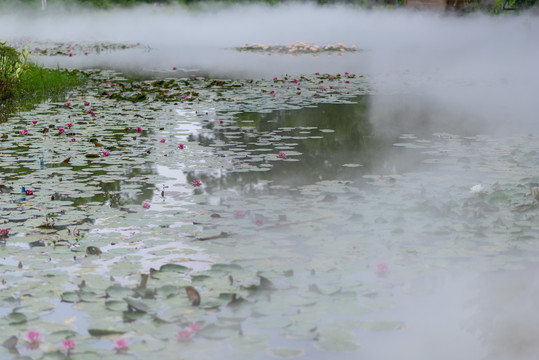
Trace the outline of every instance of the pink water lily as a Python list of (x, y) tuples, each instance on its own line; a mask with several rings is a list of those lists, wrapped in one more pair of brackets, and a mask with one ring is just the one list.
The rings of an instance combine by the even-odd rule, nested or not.
[(74, 125), (71, 123), (67, 123), (66, 126), (68, 128), (70, 128)]
[(58, 131), (58, 133), (64, 133), (65, 131), (65, 129), (63, 128), (59, 128)]
[(108, 151), (103, 151), (102, 154), (102, 156), (106, 156), (105, 157), (110, 155), (110, 152)]
[(0, 229), (0, 239), (6, 238), (8, 235), (10, 230), (7, 228), (3, 228), (5, 229)]
[(351, 82), (347, 80), (346, 79), (345, 83), (348, 84)]
[(88, 54), (88, 52), (84, 52), (84, 55), (87, 56)]
[(77, 139), (74, 138), (70, 139), (70, 142), (76, 142), (76, 140)]
[(379, 275), (385, 275), (388, 271), (388, 265), (385, 263), (379, 263), (381, 264), (377, 264), (376, 271)]
[(161, 139), (160, 141), (161, 143), (165, 143), (166, 141), (166, 139)]
[(75, 344), (74, 340), (70, 339), (63, 341), (62, 346), (63, 349), (66, 350), (71, 350), (75, 348)]
[(128, 342), (124, 339), (117, 339), (115, 343), (114, 349), (119, 352), (123, 352), (127, 350), (128, 346)]
[(276, 91), (272, 90), (271, 89), (270, 94), (275, 94), (275, 92)]
[(185, 145), (180, 143), (178, 146), (179, 149), (184, 149), (185, 147)]
[(200, 180), (196, 179), (197, 180), (193, 180), (192, 185), (192, 186), (197, 187), (201, 186), (202, 184)]
[(196, 322), (189, 324), (189, 329), (194, 333), (198, 332), (201, 328), (200, 324)]
[(25, 190), (25, 194), (29, 196), (34, 194), (34, 191), (32, 190)]
[(143, 205), (142, 205), (144, 209), (149, 209), (151, 205), (147, 202), (144, 202)]
[(255, 224), (258, 226), (264, 225), (263, 224), (263, 220), (262, 218), (258, 218), (255, 220)]
[(327, 88), (327, 86), (319, 86), (319, 89), (326, 90)]
[(70, 107), (71, 106), (71, 102), (67, 102), (64, 104), (66, 107)]
[(277, 156), (279, 157), (277, 158), (286, 159), (287, 156), (286, 155), (284, 152), (279, 152)]
[(85, 111), (87, 112), (85, 113), (91, 114), (93, 111), (91, 109), (89, 109)]
[(34, 343), (39, 341), (40, 333), (36, 331), (29, 331), (26, 336), (28, 341)]
[(242, 218), (246, 215), (245, 214), (243, 210), (235, 210), (234, 212), (234, 216), (237, 218)]
[(141, 127), (137, 127), (136, 129), (137, 133), (141, 133), (142, 132), (142, 128)]
[(86, 101), (84, 102), (84, 106), (89, 106), (90, 104), (90, 102)]
[(31, 124), (35, 125), (39, 122), (35, 120), (31, 122), (33, 123)]
[(172, 70), (177, 70), (177, 67), (173, 67)]
[(90, 117), (96, 117), (96, 114), (94, 113), (89, 114), (92, 116)]
[(26, 135), (30, 132), (26, 129), (22, 130), (20, 132), (21, 135)]

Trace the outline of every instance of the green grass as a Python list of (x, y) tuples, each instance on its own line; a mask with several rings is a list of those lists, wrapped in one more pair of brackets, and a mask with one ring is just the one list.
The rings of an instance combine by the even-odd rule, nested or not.
[(16, 83), (12, 94), (6, 99), (0, 99), (0, 121), (6, 121), (13, 112), (28, 110), (43, 101), (50, 100), (59, 101), (63, 99), (68, 91), (73, 88), (83, 84), (87, 79), (87, 75), (82, 72), (75, 70), (71, 71), (59, 69), (50, 69), (42, 68), (34, 64), (27, 63), (20, 74)]

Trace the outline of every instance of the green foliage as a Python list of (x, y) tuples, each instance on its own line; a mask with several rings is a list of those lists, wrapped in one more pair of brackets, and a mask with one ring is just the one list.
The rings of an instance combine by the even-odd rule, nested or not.
[(25, 49), (24, 53), (20, 53), (15, 49), (0, 42), (0, 101), (7, 99), (13, 96), (20, 76), (24, 69), (26, 64), (27, 53), (27, 49)]

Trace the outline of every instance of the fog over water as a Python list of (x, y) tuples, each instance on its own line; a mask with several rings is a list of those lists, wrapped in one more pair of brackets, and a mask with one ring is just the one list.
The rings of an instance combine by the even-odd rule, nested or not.
[[(523, 133), (537, 131), (536, 115), (539, 110), (536, 94), (539, 89), (539, 48), (536, 35), (539, 31), (539, 17), (533, 14), (490, 16), (482, 14), (459, 17), (444, 14), (387, 10), (371, 11), (353, 7), (339, 6), (318, 7), (306, 4), (292, 4), (272, 7), (259, 5), (213, 8), (200, 11), (177, 8), (141, 7), (129, 10), (99, 11), (82, 10), (72, 11), (56, 10), (52, 1), (46, 11), (29, 13), (14, 12), (0, 15), (0, 32), (3, 38), (25, 38), (35, 41), (42, 40), (72, 42), (139, 42), (150, 47), (150, 51), (118, 52), (96, 56), (54, 57), (38, 60), (50, 66), (107, 67), (130, 71), (169, 70), (175, 66), (181, 69), (197, 69), (215, 76), (268, 77), (286, 73), (349, 72), (368, 75), (377, 89), (388, 94), (403, 92), (422, 95), (418, 98), (396, 98), (397, 106), (388, 106), (386, 99), (374, 101), (373, 116), (380, 132), (389, 131), (390, 126), (383, 126), (384, 120), (399, 111), (404, 129), (410, 121), (445, 123), (457, 124), (454, 128), (505, 134), (509, 132)], [(259, 54), (245, 54), (226, 49), (249, 43), (276, 44), (290, 44), (297, 41), (322, 45), (342, 43), (348, 46), (354, 45), (365, 51), (340, 57), (332, 55), (290, 57), (285, 55), (263, 56)]]
[[(45, 12), (0, 14), (0, 40), (20, 40), (64, 42), (139, 42), (149, 48), (84, 56), (37, 58), (38, 62), (52, 67), (111, 68), (123, 71), (147, 73), (158, 72), (178, 77), (171, 67), (187, 69), (183, 74), (204, 74), (253, 78), (278, 76), (284, 74), (341, 73), (346, 72), (367, 75), (376, 93), (369, 102), (369, 119), (377, 136), (392, 139), (399, 134), (408, 132), (427, 137), (433, 133), (445, 131), (465, 135), (487, 134), (503, 137), (513, 134), (539, 134), (539, 40), (539, 17), (533, 14), (490, 16), (480, 14), (459, 17), (445, 14), (391, 10), (368, 11), (353, 7), (339, 6), (318, 7), (306, 4), (294, 4), (271, 7), (256, 5), (190, 11), (180, 8), (139, 7), (131, 10), (94, 11), (84, 10), (71, 11), (55, 10), (49, 0), (50, 7)], [(480, 359), (488, 353), (488, 359), (535, 359), (539, 351), (539, 319), (536, 303), (539, 293), (536, 265), (525, 264), (524, 269), (515, 272), (481, 276), (464, 270), (455, 274), (451, 271), (425, 280), (433, 294), (424, 298), (403, 296), (395, 312), (407, 325), (406, 331), (371, 336), (362, 346), (361, 354), (370, 359)], [(364, 50), (356, 54), (308, 56), (244, 54), (228, 49), (245, 43), (290, 44), (296, 41), (325, 45), (341, 43)], [(344, 354), (340, 359), (357, 359), (357, 355)]]

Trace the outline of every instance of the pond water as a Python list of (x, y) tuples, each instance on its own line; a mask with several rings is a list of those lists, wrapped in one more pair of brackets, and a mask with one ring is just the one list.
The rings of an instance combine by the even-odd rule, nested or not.
[[(55, 45), (54, 31), (37, 36), (29, 25), (29, 34), (51, 53), (36, 53), (37, 61), (51, 65), (72, 63), (91, 73), (89, 85), (68, 94), (64, 102), (49, 101), (0, 125), (1, 227), (10, 230), (0, 250), (2, 357), (65, 358), (80, 359), (159, 356), (164, 359), (292, 358), (447, 359), (451, 358), (532, 359), (538, 351), (536, 306), (539, 223), (539, 144), (537, 140), (536, 103), (531, 101), (535, 74), (526, 78), (519, 67), (507, 73), (502, 63), (523, 54), (538, 60), (538, 50), (525, 40), (529, 30), (539, 25), (536, 17), (440, 19), (433, 32), (443, 34), (495, 24), (522, 35), (522, 44), (505, 43), (519, 54), (492, 59), (485, 71), (482, 60), (500, 48), (487, 42), (484, 52), (472, 52), (468, 39), (448, 40), (449, 49), (458, 50), (466, 63), (438, 68), (444, 56), (426, 51), (440, 40), (419, 36), (421, 27), (411, 29), (416, 55), (390, 42), (385, 28), (367, 52), (288, 57), (239, 52), (222, 48), (243, 45), (236, 34), (218, 46), (195, 31), (205, 50), (202, 55), (191, 48), (193, 40), (176, 41), (164, 32), (164, 40), (134, 30), (141, 43), (124, 34), (90, 33), (102, 43), (70, 45), (71, 37)], [(431, 18), (421, 14), (350, 11), (346, 8), (329, 9), (350, 22), (350, 13), (367, 23), (416, 20), (433, 25)], [(286, 17), (307, 10), (315, 23), (322, 11), (309, 6), (272, 10), (271, 16)], [(196, 28), (209, 22), (207, 15), (190, 16), (181, 12), (175, 14)], [(147, 22), (164, 21), (163, 29), (176, 30), (167, 16), (154, 9)], [(273, 37), (256, 29), (262, 41), (291, 42), (282, 28)], [(236, 9), (216, 13), (216, 26), (237, 16)], [(245, 22), (256, 30), (249, 15), (260, 14), (263, 24), (269, 15), (243, 7)], [(318, 28), (312, 36), (324, 45), (333, 38)], [(41, 332), (38, 344), (25, 339), (29, 330)], [(61, 349), (66, 338), (75, 340), (75, 350)], [(225, 54), (220, 68), (212, 70), (216, 54)], [(334, 30), (347, 40), (364, 39), (344, 31)], [(110, 13), (95, 18), (96, 25), (108, 23)], [(119, 339), (127, 340), (128, 348), (114, 351)], [(73, 35), (82, 29), (69, 17)], [(187, 60), (175, 56), (189, 48)], [(471, 41), (488, 35), (483, 29)], [(123, 15), (140, 16), (141, 9)], [(398, 61), (384, 56), (401, 55)]]

